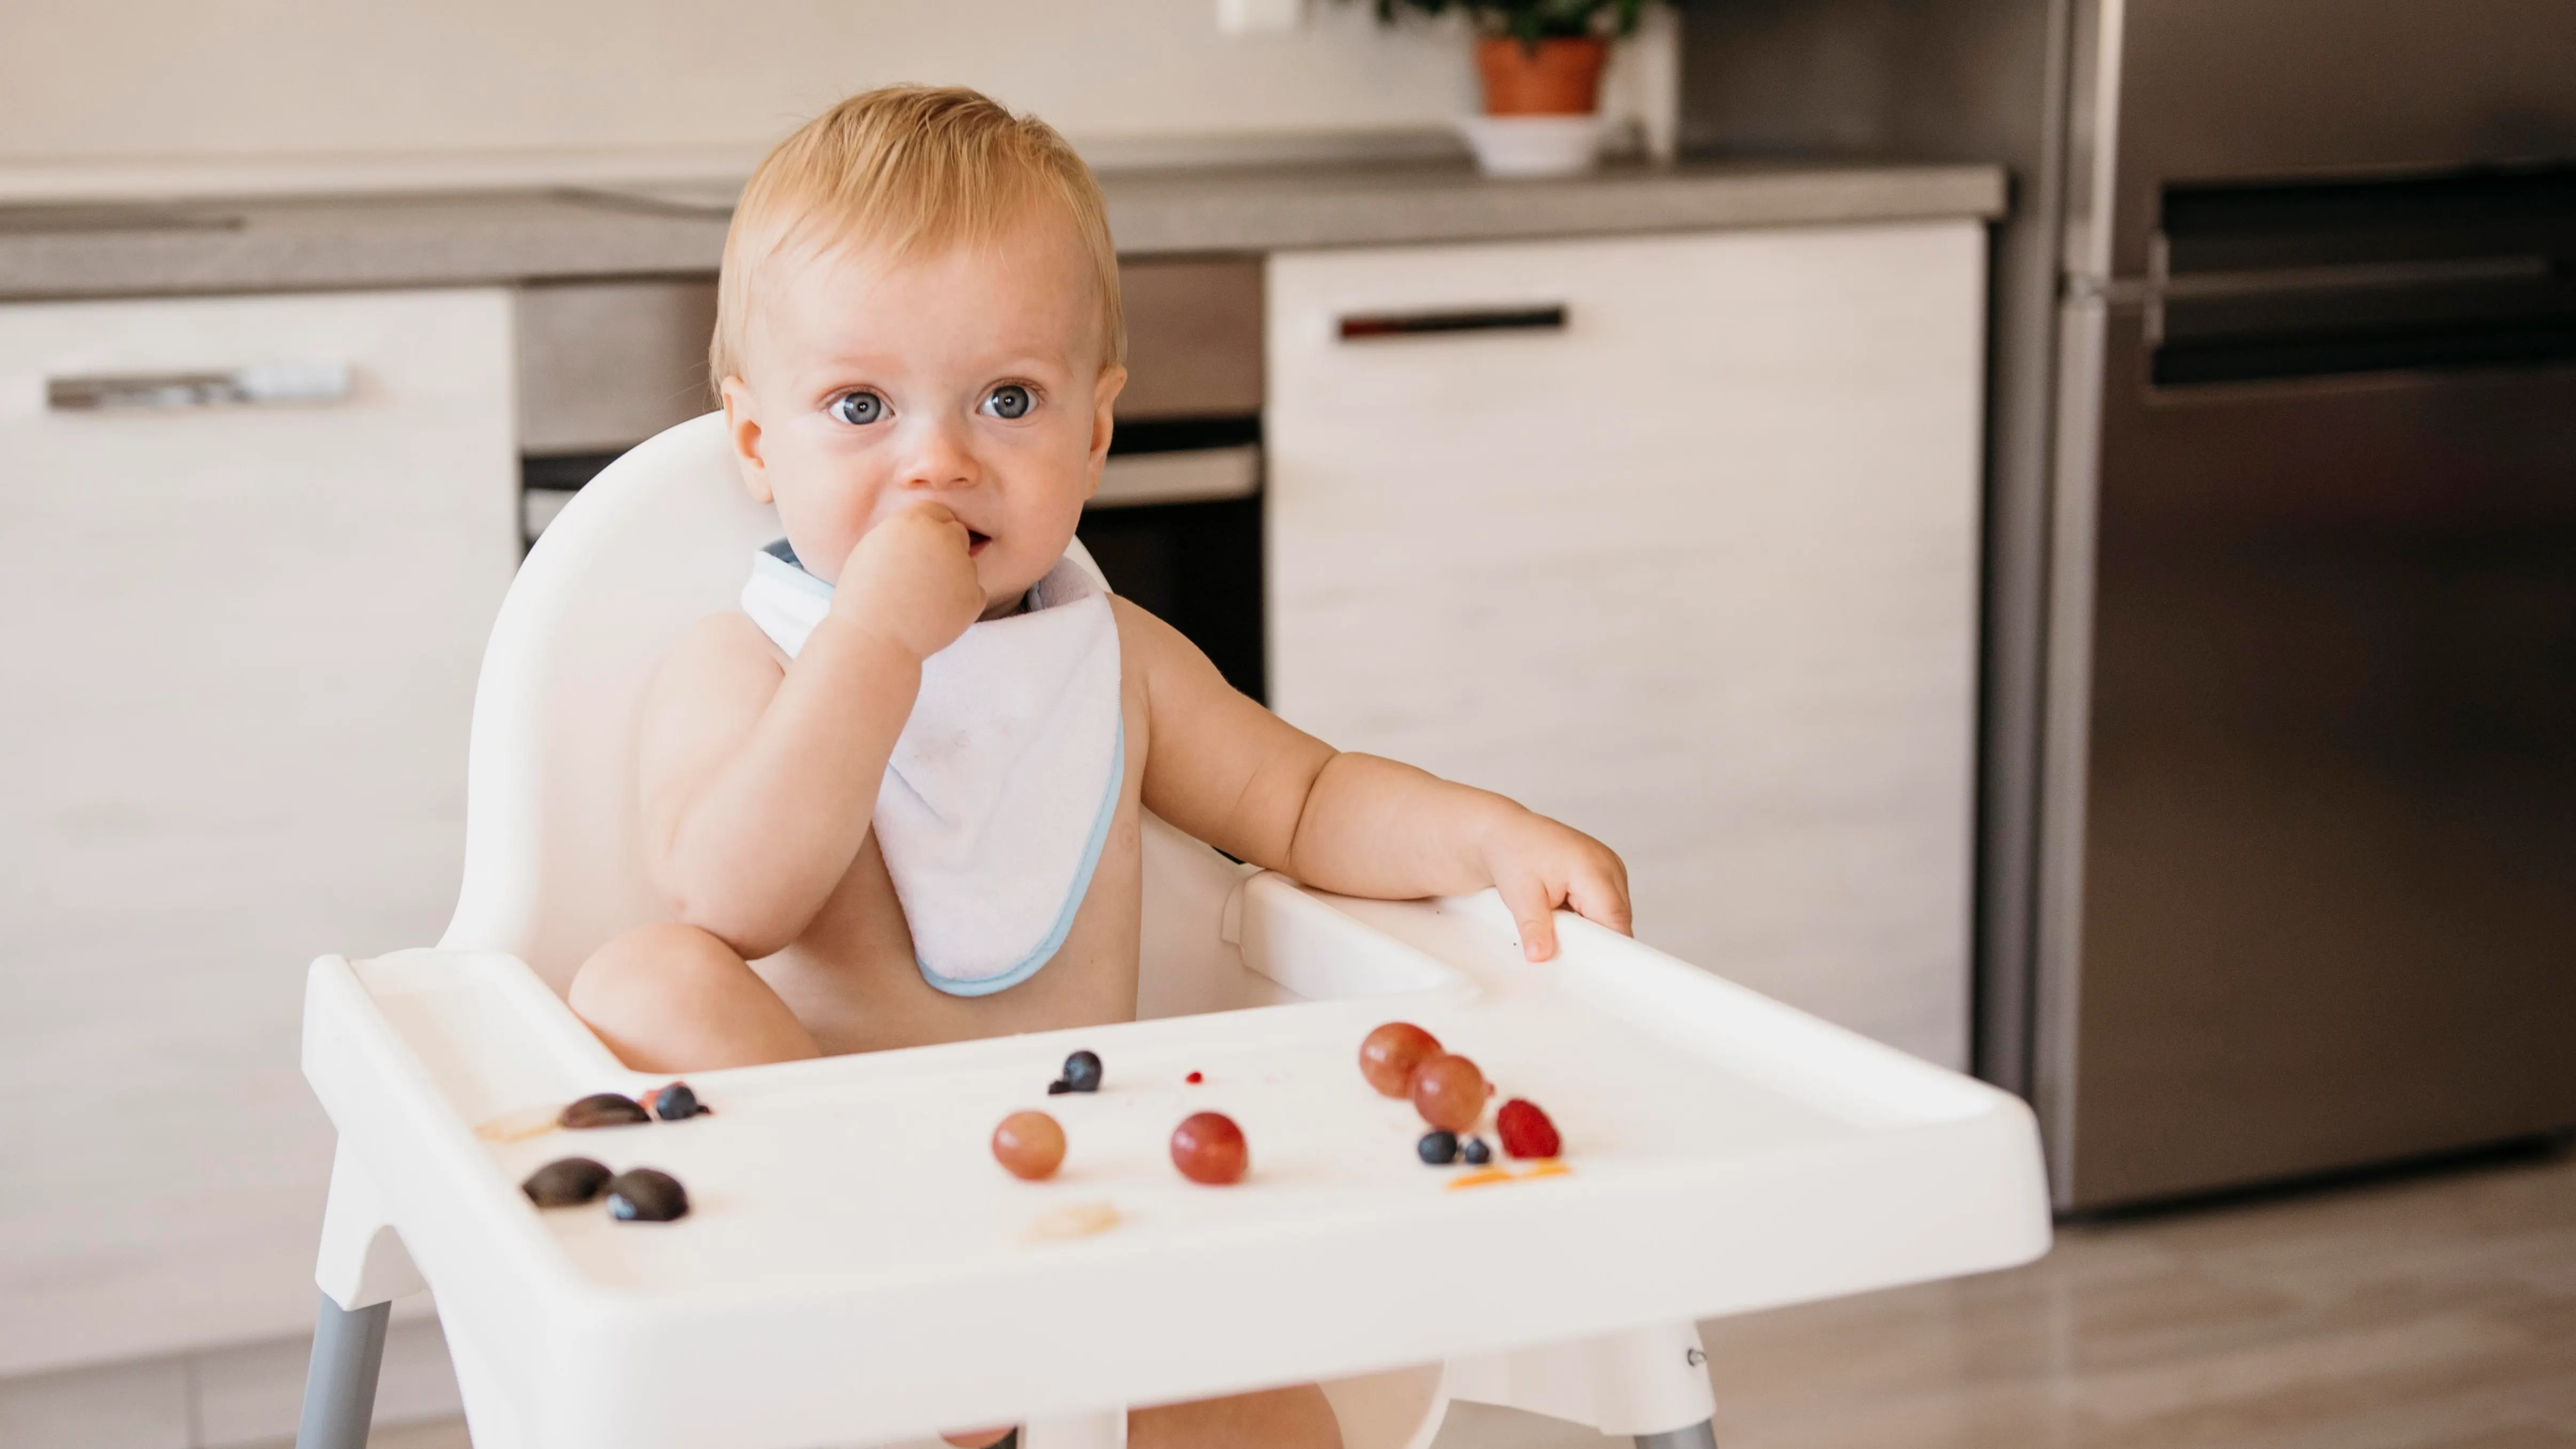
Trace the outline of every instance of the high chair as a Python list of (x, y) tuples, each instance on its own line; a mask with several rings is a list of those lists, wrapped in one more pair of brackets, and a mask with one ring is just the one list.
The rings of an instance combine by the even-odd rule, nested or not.
[[(1422, 1449), (1453, 1398), (1526, 1407), (1664, 1449), (1713, 1445), (1711, 1392), (1694, 1320), (2020, 1263), (2044, 1253), (2051, 1235), (2033, 1118), (2017, 1099), (1816, 1020), (1562, 912), (1559, 959), (1530, 965), (1494, 896), (1396, 904), (1334, 897), (1231, 861), (1147, 816), (1139, 1022), (690, 1075), (709, 1117), (503, 1140), (583, 1094), (648, 1092), (667, 1080), (627, 1070), (568, 1010), (560, 993), (589, 950), (623, 929), (663, 917), (635, 846), (634, 721), (639, 693), (665, 646), (694, 618), (732, 605), (754, 549), (780, 528), (738, 485), (720, 417), (704, 416), (640, 445), (590, 483), (546, 530), (504, 602), (482, 670), (472, 730), (464, 888), (438, 947), (312, 964), (302, 1064), (340, 1134), (316, 1275), (323, 1294), (299, 1446), (362, 1446), (391, 1299), (433, 1289), (477, 1449), (755, 1449), (907, 1442), (953, 1427), (1019, 1422), (1026, 1449), (1099, 1449), (1124, 1443), (1127, 1408), (1320, 1381), (1351, 1449)], [(1413, 1109), (1369, 1090), (1355, 1064), (1361, 1036), (1387, 1019), (1416, 1021), (1555, 1119), (1562, 1159), (1483, 1173), (1421, 1164)], [(517, 1186), (539, 1164), (570, 1154), (675, 1173), (695, 1204), (677, 1223), (617, 1223), (598, 1206), (538, 1211)], [(1203, 1108), (1232, 1114), (1249, 1139), (1252, 1172), (1229, 1188), (1190, 1184), (1165, 1159), (1172, 1126)], [(1054, 1112), (1072, 1144), (1056, 1179), (1018, 1182), (987, 1155), (993, 1124), (1022, 1106)], [(1076, 1047), (1107, 1064), (1098, 1094), (1050, 1097), (1043, 1089)], [(1053, 1209), (1106, 1204), (1107, 1230), (1066, 1237)]]

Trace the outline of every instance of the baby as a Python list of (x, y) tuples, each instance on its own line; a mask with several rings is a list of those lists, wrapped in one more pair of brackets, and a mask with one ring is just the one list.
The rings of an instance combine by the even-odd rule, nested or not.
[[(1065, 555), (1099, 478), (1126, 372), (1116, 264), (1098, 184), (1057, 133), (967, 90), (897, 87), (851, 97), (768, 156), (744, 191), (725, 248), (712, 362), (745, 488), (777, 509), (787, 537), (747, 563), (744, 609), (702, 619), (675, 644), (644, 700), (639, 753), (644, 858), (673, 918), (614, 939), (583, 964), (569, 991), (572, 1007), (633, 1068), (681, 1072), (1133, 1019), (1139, 970), (1140, 816), (1146, 810), (1231, 855), (1333, 892), (1392, 899), (1499, 888), (1532, 961), (1553, 955), (1556, 906), (1625, 932), (1630, 915), (1623, 863), (1599, 842), (1506, 800), (1384, 759), (1334, 751), (1230, 688), (1201, 652), (1165, 623), (1101, 589)], [(1336, 1445), (1329, 1408), (1311, 1387), (1136, 1413), (1134, 1444)]]

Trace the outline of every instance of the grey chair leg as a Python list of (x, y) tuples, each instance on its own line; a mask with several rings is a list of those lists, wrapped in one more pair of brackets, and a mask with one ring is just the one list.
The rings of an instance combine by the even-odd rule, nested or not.
[(1713, 1419), (1680, 1429), (1656, 1434), (1635, 1436), (1636, 1449), (1716, 1449)]
[(354, 1310), (343, 1310), (326, 1294), (321, 1297), (296, 1449), (363, 1449), (367, 1441), (386, 1336), (391, 1304), (383, 1302)]

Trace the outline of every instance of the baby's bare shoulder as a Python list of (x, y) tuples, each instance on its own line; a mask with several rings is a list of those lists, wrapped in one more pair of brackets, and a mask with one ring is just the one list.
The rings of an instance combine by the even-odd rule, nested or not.
[(764, 704), (784, 677), (783, 662), (767, 637), (748, 617), (734, 610), (707, 615), (690, 625), (669, 647), (657, 671), (647, 707), (657, 714), (665, 710)]
[(1172, 626), (1125, 597), (1113, 594), (1109, 598), (1119, 637), (1123, 667), (1131, 674), (1149, 674), (1156, 667), (1178, 654), (1196, 655), (1197, 649)]
[(707, 616), (687, 628), (667, 651), (643, 699), (639, 735), (639, 762), (648, 812), (673, 789), (682, 789), (735, 749), (756, 724), (784, 677), (784, 669), (766, 637), (746, 616), (731, 612)]

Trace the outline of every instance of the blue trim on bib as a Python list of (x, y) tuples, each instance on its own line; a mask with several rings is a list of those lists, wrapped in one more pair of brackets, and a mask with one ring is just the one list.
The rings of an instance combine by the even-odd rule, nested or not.
[(1122, 705), (1108, 785), (1088, 841), (1084, 856), (1061, 912), (1047, 937), (1022, 961), (998, 976), (968, 980), (944, 977), (916, 957), (916, 964), (926, 982), (944, 993), (961, 997), (979, 997), (994, 994), (1023, 982), (1044, 966), (1063, 945), (1087, 892), (1123, 794), (1124, 768), (1124, 726)]
[(805, 570), (786, 539), (782, 538), (762, 548), (755, 557), (754, 566), (760, 572), (785, 581), (805, 593), (827, 600), (833, 597), (835, 588)]

